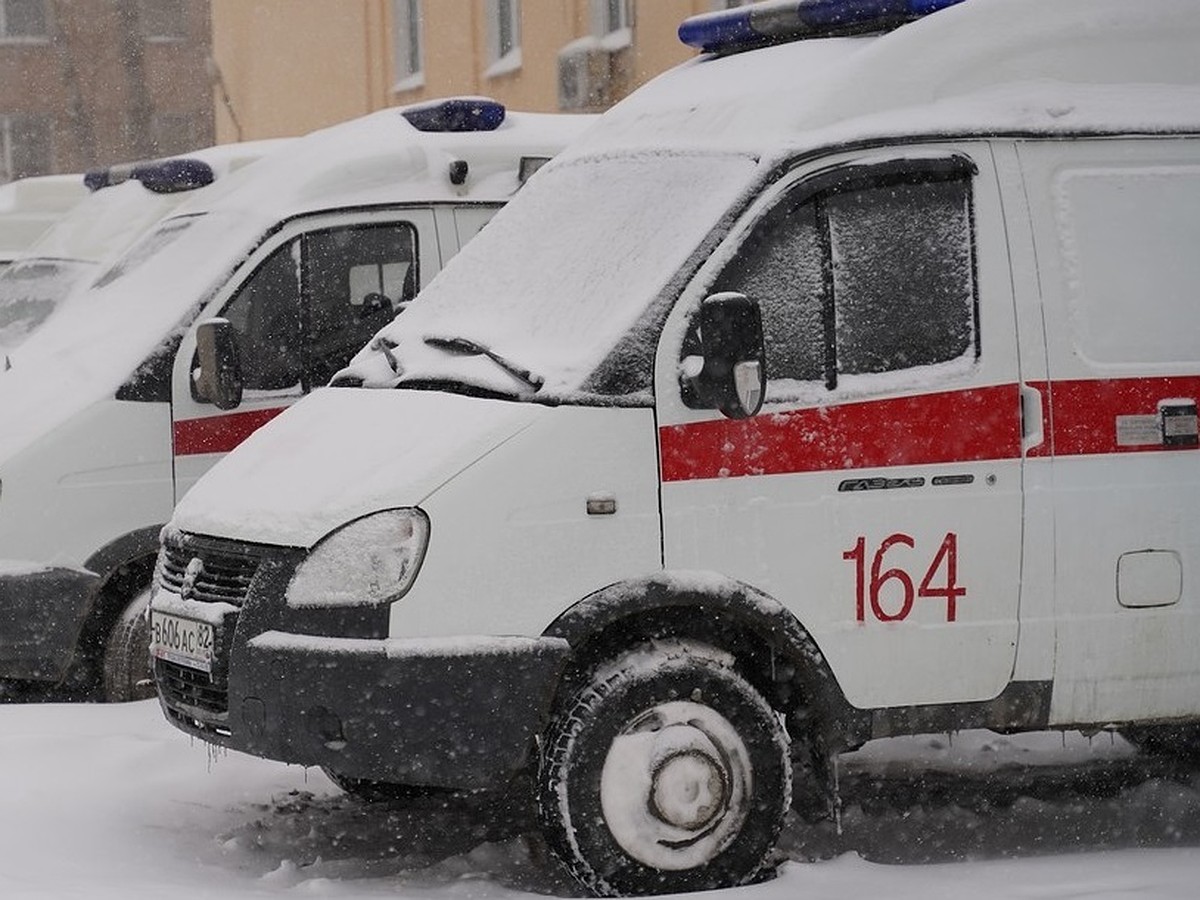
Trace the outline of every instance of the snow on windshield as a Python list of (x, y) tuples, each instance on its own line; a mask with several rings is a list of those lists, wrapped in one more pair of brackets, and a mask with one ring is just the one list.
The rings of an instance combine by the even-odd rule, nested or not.
[[(755, 160), (748, 155), (657, 152), (582, 158), (549, 166), (426, 288), (405, 314), (381, 334), (398, 345), (395, 354), (405, 379), (474, 379), (489, 371), (511, 390), (513, 380), (496, 365), (427, 345), (426, 339), (466, 339), (544, 379), (543, 391), (551, 395), (576, 390), (655, 299), (723, 215), (746, 190), (756, 170)], [(366, 351), (353, 370), (373, 386), (396, 384), (391, 368), (384, 367), (385, 378), (377, 380), (378, 364)]]
[(70, 294), (75, 287), (83, 282), (96, 267), (94, 263), (74, 260), (29, 259), (16, 262), (0, 275), (0, 350), (11, 350), (20, 344), (54, 312)]

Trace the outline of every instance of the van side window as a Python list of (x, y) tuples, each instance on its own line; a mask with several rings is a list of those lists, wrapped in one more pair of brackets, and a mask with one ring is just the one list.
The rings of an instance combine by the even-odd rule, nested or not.
[(303, 392), (325, 384), (381, 327), (389, 322), (417, 292), (416, 229), (408, 222), (351, 226), (307, 233), (276, 249), (262, 262), (221, 312), (238, 334), (244, 383), (246, 390)]
[(301, 379), (300, 349), (301, 345), (299, 260), (301, 242), (297, 239), (275, 250), (244, 283), (222, 313), (238, 334), (243, 379), (246, 390), (278, 391), (293, 388), (300, 391)]
[(305, 375), (310, 386), (325, 385), (379, 329), (392, 320), (415, 295), (417, 288), (415, 265), (416, 255), (416, 232), (412, 225), (404, 222), (358, 226), (313, 233), (307, 236), (305, 252), (305, 290), (307, 303), (308, 355)]
[(826, 201), (831, 246), (837, 369), (838, 374), (882, 373), (948, 361), (963, 356), (972, 345), (974, 332), (974, 286), (969, 209), (965, 180), (892, 184), (834, 194)]
[[(757, 301), (762, 315), (767, 377), (767, 401), (817, 400), (849, 376), (867, 376), (914, 369), (977, 354), (976, 304), (969, 177), (958, 167), (947, 172), (904, 174), (893, 169), (884, 177), (831, 180), (824, 189), (801, 183), (756, 223), (734, 257), (715, 280), (709, 292), (738, 291)], [(683, 357), (699, 352), (695, 333), (685, 338)], [(699, 405), (699, 400), (684, 389), (684, 404)]]
[(822, 379), (824, 372), (824, 325), (823, 312), (827, 278), (825, 255), (822, 251), (816, 203), (808, 200), (798, 204), (785, 202), (776, 207), (754, 229), (731, 264), (724, 270), (714, 286), (714, 291), (737, 291), (757, 300), (762, 314), (767, 368), (771, 378), (804, 381)]

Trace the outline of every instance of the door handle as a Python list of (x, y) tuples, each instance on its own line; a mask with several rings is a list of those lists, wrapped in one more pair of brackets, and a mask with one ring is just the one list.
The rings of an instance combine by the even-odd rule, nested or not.
[(1020, 402), (1022, 437), (1022, 451), (1026, 452), (1042, 444), (1045, 439), (1043, 404), (1043, 397), (1040, 389), (1023, 383), (1020, 387)]

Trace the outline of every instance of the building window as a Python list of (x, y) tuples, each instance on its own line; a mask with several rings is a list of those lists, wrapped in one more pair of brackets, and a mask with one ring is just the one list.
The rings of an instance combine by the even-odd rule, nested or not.
[(521, 64), (520, 31), (520, 0), (484, 0), (488, 35), (489, 66), (484, 73), (485, 77), (494, 77), (511, 72), (519, 68)]
[(401, 91), (416, 89), (424, 85), (423, 66), (423, 24), (424, 20), (421, 0), (393, 0), (393, 55), (395, 79), (394, 90)]
[(52, 169), (51, 132), (49, 120), (41, 116), (17, 115), (8, 116), (0, 115), (0, 183), (36, 175), (48, 174)]
[(49, 35), (48, 13), (45, 0), (0, 0), (0, 40), (17, 40), (46, 39)]
[(141, 0), (139, 7), (142, 34), (148, 41), (157, 42), (179, 41), (188, 37), (188, 0)]
[(632, 42), (632, 26), (633, 22), (631, 0), (592, 0), (591, 5), (592, 32), (600, 41), (602, 48), (613, 51), (629, 46)]

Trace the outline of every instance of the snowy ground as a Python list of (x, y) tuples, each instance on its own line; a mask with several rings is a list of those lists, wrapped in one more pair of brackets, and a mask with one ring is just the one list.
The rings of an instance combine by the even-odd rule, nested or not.
[[(0, 899), (87, 900), (296, 897), (484, 898), (488, 900), (574, 894), (571, 885), (537, 865), (538, 845), (517, 838), (485, 844), (439, 859), (432, 835), (453, 833), (461, 845), (475, 842), (479, 827), (453, 811), (407, 811), (342, 796), (321, 774), (237, 755), (215, 755), (167, 725), (153, 701), (111, 706), (40, 704), (0, 706)], [(1181, 770), (1140, 757), (1118, 738), (1045, 735), (1008, 738), (977, 733), (876, 742), (842, 759), (839, 769), (843, 808), (841, 827), (789, 828), (782, 843), (791, 860), (771, 883), (713, 895), (755, 900), (941, 900), (1079, 900), (1193, 900), (1200, 895), (1200, 771)]]

